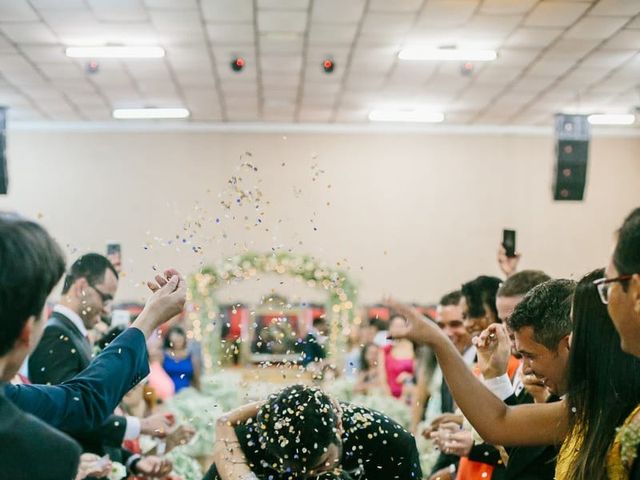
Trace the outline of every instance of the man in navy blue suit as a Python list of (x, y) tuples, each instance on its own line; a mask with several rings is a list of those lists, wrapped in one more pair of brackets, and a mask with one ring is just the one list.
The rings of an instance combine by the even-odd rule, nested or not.
[(41, 318), (46, 299), (63, 274), (65, 268), (64, 257), (59, 246), (42, 227), (19, 216), (0, 212), (0, 463), (3, 477), (19, 480), (74, 479), (81, 451), (76, 443), (53, 427), (71, 431), (98, 428), (113, 410), (125, 393), (148, 373), (148, 361), (145, 340), (160, 325), (181, 311), (185, 300), (185, 282), (175, 270), (167, 270), (163, 276), (156, 276), (156, 283), (148, 284), (153, 292), (143, 311), (131, 327), (117, 338), (81, 374), (58, 386), (7, 385), (17, 372), (26, 357), (36, 346), (42, 334), (44, 323)]

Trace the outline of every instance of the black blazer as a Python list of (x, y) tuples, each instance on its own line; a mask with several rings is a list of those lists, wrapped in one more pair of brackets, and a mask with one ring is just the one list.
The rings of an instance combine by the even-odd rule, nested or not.
[(73, 480), (77, 472), (81, 450), (78, 444), (62, 433), (48, 426), (44, 423), (31, 415), (25, 413), (20, 410), (2, 394), (4, 385), (0, 385), (0, 477), (13, 480)]
[[(506, 449), (509, 455), (509, 461), (504, 475), (505, 480), (553, 480), (555, 476), (556, 459), (558, 451), (556, 446), (529, 446), (525, 447), (511, 447)], [(519, 396), (513, 395), (505, 400), (505, 403), (509, 405), (516, 405), (529, 403), (533, 403), (533, 399), (530, 394), (523, 389)], [(551, 396), (547, 402), (559, 401), (559, 397)]]
[(57, 385), (64, 382), (83, 370), (89, 365), (92, 355), (91, 346), (73, 322), (65, 316), (55, 311), (48, 321), (40, 342), (29, 358), (29, 378), (32, 383)]
[[(48, 321), (41, 340), (29, 359), (29, 379), (36, 384), (46, 384), (57, 385), (69, 380), (87, 368), (92, 359), (92, 348), (90, 344), (73, 322), (64, 315), (58, 312), (53, 313)], [(119, 447), (122, 443), (126, 430), (126, 417), (111, 414), (103, 425), (90, 431), (72, 432), (73, 437), (82, 444), (83, 450), (100, 454), (105, 447)]]

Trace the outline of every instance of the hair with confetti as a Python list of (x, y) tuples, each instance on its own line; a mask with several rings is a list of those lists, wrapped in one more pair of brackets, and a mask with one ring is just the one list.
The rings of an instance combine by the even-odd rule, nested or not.
[(300, 385), (292, 385), (271, 396), (257, 414), (257, 425), (260, 432), (260, 443), (278, 463), (275, 467), (282, 471), (294, 473), (305, 473), (317, 465), (332, 443), (339, 443), (338, 432), (339, 420), (336, 407), (331, 398), (319, 389)]

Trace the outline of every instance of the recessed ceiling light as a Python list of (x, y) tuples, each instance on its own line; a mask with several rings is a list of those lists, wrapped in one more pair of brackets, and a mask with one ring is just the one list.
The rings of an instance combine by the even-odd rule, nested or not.
[(595, 125), (632, 125), (635, 121), (635, 114), (593, 114), (588, 116), (588, 120), (590, 124)]
[(444, 115), (443, 113), (430, 110), (410, 109), (373, 109), (369, 115), (369, 120), (383, 122), (408, 122), (431, 123), (440, 123), (444, 121)]
[(85, 46), (83, 47), (66, 47), (65, 54), (69, 57), (78, 58), (160, 58), (165, 56), (165, 49), (155, 46)]
[(397, 56), (403, 60), (443, 61), (494, 61), (497, 57), (497, 52), (493, 50), (461, 49), (455, 48), (412, 47), (402, 49)]
[(181, 119), (189, 117), (190, 111), (184, 108), (133, 108), (131, 109), (117, 109), (113, 110), (113, 118), (118, 119)]

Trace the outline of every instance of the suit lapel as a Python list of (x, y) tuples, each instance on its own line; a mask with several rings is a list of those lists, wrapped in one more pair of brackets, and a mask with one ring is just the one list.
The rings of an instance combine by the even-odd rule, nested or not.
[(74, 344), (74, 346), (81, 355), (80, 356), (83, 369), (90, 363), (92, 355), (92, 347), (87, 337), (84, 337), (80, 331), (70, 319), (64, 315), (58, 312), (53, 312), (47, 324), (56, 324), (68, 332), (70, 341)]

